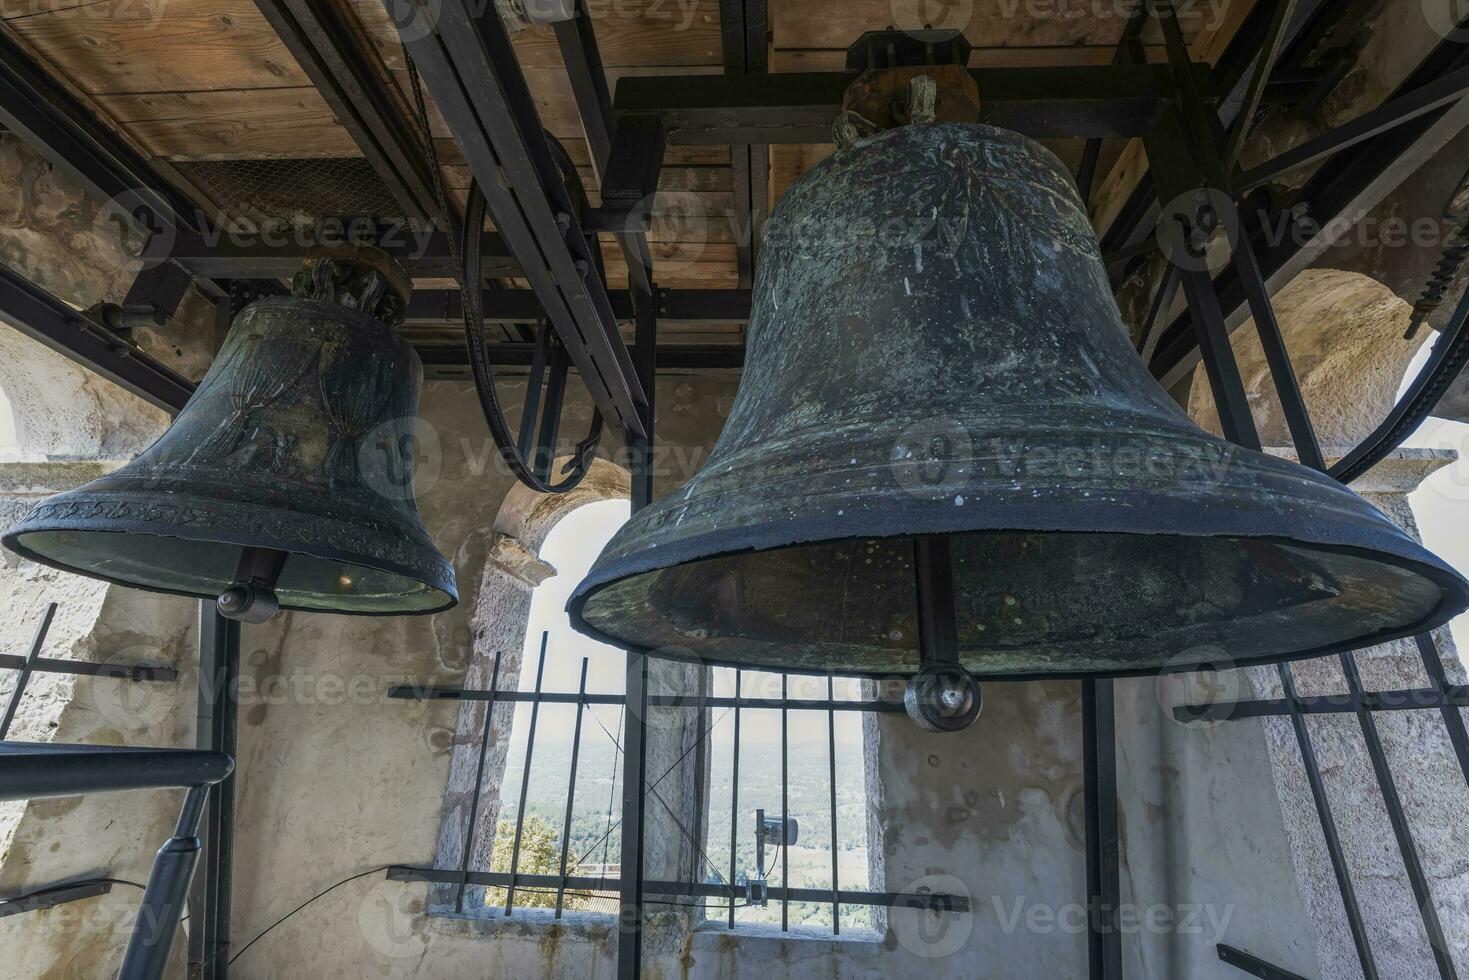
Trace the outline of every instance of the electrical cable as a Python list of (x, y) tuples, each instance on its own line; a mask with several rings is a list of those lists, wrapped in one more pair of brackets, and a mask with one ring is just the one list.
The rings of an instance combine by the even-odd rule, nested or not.
[(146, 890), (146, 886), (141, 883), (127, 879), (108, 877), (96, 877), (67, 882), (51, 886), (10, 898), (0, 899), (0, 904), (10, 904), (24, 902), (34, 898), (41, 897), (55, 892), (98, 883), (106, 883), (131, 886), (140, 890)]
[(292, 916), (314, 902), (342, 885), (380, 871), (386, 871), (392, 865), (383, 865), (366, 870), (339, 881), (318, 893), (278, 919), (249, 941), (230, 958), (227, 965), (232, 965), (250, 948), (258, 941)]

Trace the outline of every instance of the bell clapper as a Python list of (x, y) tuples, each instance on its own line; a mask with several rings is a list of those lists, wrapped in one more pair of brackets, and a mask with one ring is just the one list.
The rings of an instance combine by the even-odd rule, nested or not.
[(936, 535), (927, 535), (914, 538), (915, 574), (917, 597), (920, 669), (908, 682), (904, 695), (905, 710), (917, 726), (931, 732), (957, 732), (969, 727), (980, 714), (982, 699), (978, 682), (959, 661), (957, 649), (957, 627), (952, 557), (948, 537)]
[(288, 556), (286, 552), (265, 548), (245, 547), (242, 552), (233, 583), (217, 598), (217, 611), (224, 617), (247, 623), (262, 623), (272, 618), (279, 609), (279, 600), (274, 589)]

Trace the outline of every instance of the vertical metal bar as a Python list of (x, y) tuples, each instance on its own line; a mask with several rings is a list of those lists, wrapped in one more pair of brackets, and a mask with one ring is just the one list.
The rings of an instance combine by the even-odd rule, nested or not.
[(1082, 682), (1083, 708), (1084, 807), (1086, 830), (1086, 854), (1088, 893), (1088, 959), (1090, 980), (1121, 980), (1121, 937), (1116, 918), (1120, 900), (1120, 850), (1118, 826), (1114, 706), (1112, 680), (1088, 679)]
[(532, 461), (533, 470), (539, 479), (544, 481), (548, 479), (553, 464), (561, 419), (569, 364), (569, 358), (564, 346), (555, 342), (550, 353), (549, 376), (546, 386), (541, 422), (536, 439), (535, 455)]
[(530, 456), (535, 443), (536, 422), (539, 415), (540, 403), (553, 329), (548, 322), (541, 322), (537, 335), (526, 385), (526, 389), (517, 440), (517, 448), (522, 459), (530, 459), (533, 467), (537, 461)]
[(33, 634), (33, 638), (24, 662), (18, 670), (15, 687), (0, 719), (0, 741), (5, 738), (16, 714), (35, 663), (39, 657), (58, 605), (53, 602), (47, 604)]
[(735, 924), (736, 897), (734, 890), (737, 878), (738, 811), (741, 727), (741, 710), (740, 706), (742, 673), (737, 667), (735, 671), (735, 689), (734, 724), (732, 763), (731, 834), (730, 872), (728, 879), (731, 889), (728, 917), (728, 927), (732, 929)]
[(581, 672), (571, 757), (566, 807), (563, 828), (556, 900), (554, 917), (559, 919), (562, 915), (568, 864), (569, 845), (572, 826), (574, 801), (583, 715), (586, 709), (585, 698), (589, 659), (584, 657)]
[(465, 840), (460, 863), (460, 877), (456, 893), (455, 907), (456, 913), (463, 913), (463, 898), (467, 883), (467, 874), (471, 859), (473, 843), (477, 828), (478, 813), (483, 787), (485, 758), (493, 725), (493, 712), (495, 707), (501, 661), (501, 654), (497, 651), (494, 657), (490, 687), (484, 710), (484, 717), (476, 776), (466, 828)]
[[(828, 709), (828, 734), (830, 797), (830, 823), (833, 935), (840, 935), (840, 911), (837, 830), (838, 830), (838, 811), (836, 783), (836, 764), (835, 713), (834, 709)], [(828, 674), (828, 702), (834, 702), (834, 681), (832, 676)]]
[[(1130, 14), (1120, 35), (1112, 60), (1113, 65), (1131, 61), (1131, 46), (1137, 40), (1146, 21), (1147, 9), (1145, 4), (1139, 4)], [(1087, 140), (1077, 174), (1077, 182), (1079, 193), (1084, 205), (1089, 204), (1101, 147), (1101, 139), (1096, 138)]]
[(1384, 752), (1375, 720), (1364, 702), (1362, 684), (1354, 656), (1350, 653), (1340, 654), (1340, 661), (1347, 681), (1353, 708), (1359, 722), (1368, 753), (1421, 917), (1442, 980), (1457, 980), (1457, 975), (1419, 856)]
[(505, 916), (511, 914), (515, 889), (524, 820), (527, 808), (528, 788), (533, 756), (548, 638), (548, 631), (543, 631), (540, 647), (534, 692), (536, 696), (533, 701), (521, 782), (509, 872), (509, 881), (506, 891)]
[(1469, 736), (1462, 716), (1457, 707), (1447, 702), (1446, 697), (1448, 684), (1436, 644), (1431, 634), (1424, 633), (1415, 638), (1431, 686), (1439, 697), (1440, 709), (1454, 751), (1465, 779), (1469, 784)]
[(781, 789), (782, 809), (781, 818), (783, 827), (782, 836), (782, 886), (783, 890), (781, 920), (782, 932), (788, 931), (790, 882), (789, 877), (789, 828), (788, 729), (788, 674), (782, 674), (781, 739)]
[[(196, 980), (216, 980), (227, 976), (231, 945), (230, 920), (231, 907), (235, 779), (233, 771), (209, 790), (202, 834), (202, 872), (195, 876), (190, 894), (191, 920), (189, 935), (188, 975)], [(199, 602), (198, 645), (198, 694), (195, 748), (220, 752), (232, 758), (236, 756), (240, 623), (220, 616), (212, 599)]]
[(209, 796), (208, 786), (199, 786), (188, 789), (174, 834), (157, 853), (132, 930), (119, 974), (119, 980), (161, 980), (165, 974), (171, 949), (185, 908), (202, 847), (198, 834)]
[[(619, 899), (618, 980), (637, 980), (641, 972), (644, 867), (643, 857), (646, 805), (645, 777), (646, 753), (647, 663), (640, 652), (628, 651), (626, 669), (626, 704), (623, 739), (624, 755)], [(634, 366), (646, 396), (641, 419), (646, 436), (631, 441), (631, 508), (634, 513), (652, 502), (654, 489), (652, 457), (656, 390), (655, 363), (657, 332), (655, 286), (647, 294), (635, 289), (633, 296), (635, 317)]]
[(1299, 748), (1319, 820), (1353, 940), (1365, 980), (1378, 980), (1378, 974), (1368, 941), (1362, 917), (1341, 845), (1310, 735), (1298, 698), (1289, 664), (1281, 663), (1278, 667), (1284, 697)]

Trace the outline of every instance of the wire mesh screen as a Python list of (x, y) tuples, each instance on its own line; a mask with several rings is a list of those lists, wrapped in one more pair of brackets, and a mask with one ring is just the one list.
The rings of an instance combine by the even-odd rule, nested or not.
[(311, 227), (327, 216), (362, 215), (388, 220), (403, 219), (403, 209), (366, 159), (359, 157), (343, 158), (197, 161), (177, 164), (178, 169), (214, 201), (229, 220), (245, 222), (253, 228), (268, 229)]

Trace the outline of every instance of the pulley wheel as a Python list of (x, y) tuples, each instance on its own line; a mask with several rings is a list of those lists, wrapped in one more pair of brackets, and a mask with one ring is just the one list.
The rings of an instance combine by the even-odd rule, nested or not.
[(974, 677), (958, 665), (926, 666), (909, 680), (904, 695), (904, 704), (909, 717), (921, 729), (934, 732), (957, 732), (969, 727), (979, 715), (982, 705), (980, 688)]

